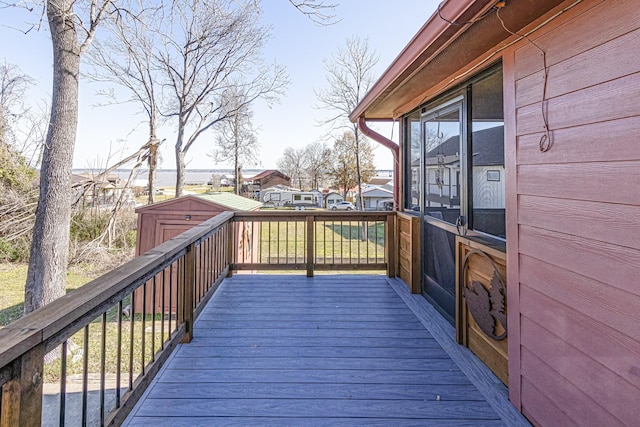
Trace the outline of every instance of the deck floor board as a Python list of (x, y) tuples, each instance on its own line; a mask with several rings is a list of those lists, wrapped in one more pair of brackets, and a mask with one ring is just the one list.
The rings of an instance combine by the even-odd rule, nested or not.
[(492, 405), (458, 366), (383, 276), (357, 275), (322, 276), (237, 275), (225, 280), (195, 323), (193, 342), (180, 346), (169, 359), (125, 423), (129, 426), (280, 425), (328, 426), (333, 425), (421, 425), (492, 426), (505, 425)]

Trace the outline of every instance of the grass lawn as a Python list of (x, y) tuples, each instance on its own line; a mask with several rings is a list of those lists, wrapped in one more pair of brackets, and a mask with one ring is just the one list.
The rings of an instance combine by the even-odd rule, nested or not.
[[(28, 266), (25, 264), (0, 264), (0, 282), (2, 285), (0, 292), (0, 328), (21, 317), (23, 312), (24, 298), (24, 287), (26, 279)], [(71, 291), (81, 286), (94, 278), (91, 274), (83, 271), (71, 271), (67, 273), (67, 291)]]
[[(157, 315), (154, 323), (151, 315), (147, 315), (143, 324), (141, 315), (136, 314), (132, 320), (128, 317), (123, 317), (121, 337), (121, 354), (120, 371), (126, 373), (132, 368), (134, 373), (140, 372), (143, 364), (149, 363), (153, 353), (160, 348), (161, 340), (166, 339), (168, 335), (168, 318)], [(27, 264), (0, 264), (0, 282), (2, 286), (0, 293), (0, 328), (23, 316), (24, 288), (27, 272)], [(107, 313), (104, 327), (105, 357), (105, 372), (113, 374), (117, 371), (118, 309), (115, 305)], [(100, 373), (103, 335), (102, 315), (89, 324), (88, 349), (88, 371), (91, 375)], [(84, 327), (68, 340), (67, 376), (71, 376), (83, 373), (85, 349)], [(91, 273), (91, 269), (85, 270), (78, 269), (67, 273), (67, 291), (71, 292), (93, 279), (95, 275)], [(58, 381), (61, 376), (61, 359), (57, 357), (45, 366), (44, 377), (47, 383)], [(123, 307), (129, 304), (130, 296), (123, 301)], [(128, 379), (127, 375), (123, 374), (123, 385)], [(143, 337), (146, 351), (142, 355)], [(164, 338), (160, 335), (164, 327)], [(175, 326), (175, 319), (172, 325), (172, 330)], [(152, 322), (155, 329), (152, 334)]]
[[(385, 224), (381, 222), (368, 222), (364, 228), (361, 221), (320, 221), (315, 224), (314, 231), (314, 256), (317, 263), (351, 263), (384, 262), (385, 248)], [(258, 256), (259, 262), (283, 263), (292, 262), (304, 262), (306, 247), (306, 222), (289, 222), (279, 221), (277, 222), (265, 222), (260, 225), (260, 243), (258, 249)]]

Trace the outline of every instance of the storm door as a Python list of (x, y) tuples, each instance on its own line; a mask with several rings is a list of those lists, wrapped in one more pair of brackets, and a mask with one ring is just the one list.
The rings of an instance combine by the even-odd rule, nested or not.
[(464, 126), (464, 113), (462, 99), (456, 99), (437, 109), (426, 112), (421, 118), (422, 144), (424, 162), (422, 167), (423, 183), (422, 195), (423, 243), (422, 253), (423, 263), (422, 292), (449, 321), (453, 322), (455, 315), (455, 236), (463, 231), (465, 225), (464, 214), (466, 195), (466, 185), (467, 169), (464, 164), (467, 143), (462, 143), (461, 136), (465, 135)]

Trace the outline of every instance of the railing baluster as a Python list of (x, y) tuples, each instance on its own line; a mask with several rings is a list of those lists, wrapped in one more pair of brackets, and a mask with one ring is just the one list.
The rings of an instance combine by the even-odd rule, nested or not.
[(169, 267), (169, 295), (168, 318), (169, 316), (168, 323), (168, 335), (169, 339), (171, 339), (172, 333), (172, 328), (171, 330), (172, 322), (172, 313), (173, 308), (172, 303), (173, 303), (172, 299), (173, 291), (173, 267), (174, 263), (172, 263)]
[(128, 387), (131, 392), (133, 389), (134, 353), (134, 347), (135, 313), (135, 291), (131, 295), (130, 315), (129, 348), (129, 383)]
[(122, 318), (123, 302), (121, 299), (118, 303), (117, 322), (117, 342), (116, 349), (117, 347), (116, 362), (116, 396), (115, 407), (118, 408), (120, 407), (120, 400), (121, 378), (121, 373), (122, 351), (121, 347), (122, 343)]
[(107, 322), (107, 312), (105, 311), (102, 316), (102, 329), (101, 352), (100, 379), (100, 425), (104, 427), (105, 415), (105, 378), (106, 356), (106, 340), (107, 328), (106, 329)]
[(83, 356), (83, 365), (82, 388), (82, 402), (81, 425), (84, 427), (87, 425), (87, 417), (88, 403), (87, 399), (88, 395), (88, 370), (89, 348), (89, 324), (84, 329)]
[(142, 308), (141, 331), (141, 375), (145, 375), (146, 365), (146, 354), (145, 350), (146, 336), (146, 328), (147, 302), (147, 288), (148, 284), (146, 282), (143, 286)]
[(152, 308), (151, 331), (151, 354), (150, 354), (152, 363), (155, 359), (155, 354), (156, 350), (155, 345), (155, 332), (156, 314), (157, 300), (156, 279), (157, 275), (154, 275), (152, 281), (152, 301), (153, 303)]
[(66, 339), (61, 346), (61, 366), (60, 370), (61, 374), (60, 385), (59, 417), (59, 426), (65, 426), (66, 404), (66, 385), (67, 377), (66, 373), (67, 367), (67, 360), (68, 342)]
[(160, 349), (163, 350), (165, 341), (164, 334), (164, 330), (166, 314), (166, 304), (165, 295), (166, 279), (165, 281), (166, 275), (166, 267), (162, 270), (161, 291), (161, 320), (160, 327), (161, 325), (160, 338)]
[(314, 217), (309, 214), (306, 218), (307, 226), (307, 230), (306, 234), (307, 240), (307, 277), (313, 277), (314, 273), (314, 232), (313, 234), (314, 226)]
[[(365, 235), (366, 241), (365, 239), (366, 251), (366, 259), (367, 259), (366, 263), (368, 264), (370, 263), (369, 252), (369, 238), (368, 240), (369, 232), (369, 222), (365, 222), (366, 236)], [(377, 226), (377, 222), (375, 222), (373, 227)], [(376, 235), (377, 233), (377, 228), (376, 230)]]
[(191, 243), (187, 248), (187, 252), (183, 259), (182, 289), (183, 295), (182, 305), (183, 309), (183, 317), (182, 321), (185, 325), (185, 334), (182, 340), (183, 343), (187, 343), (191, 341), (193, 337), (194, 303), (194, 294), (196, 274), (195, 270), (196, 264), (195, 244)]

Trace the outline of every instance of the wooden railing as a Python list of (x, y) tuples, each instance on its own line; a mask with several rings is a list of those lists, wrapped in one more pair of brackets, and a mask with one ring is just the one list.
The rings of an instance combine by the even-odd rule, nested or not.
[(395, 276), (394, 213), (261, 212), (223, 213), (199, 225), (40, 309), (0, 329), (0, 426), (41, 426), (44, 406), (48, 424), (118, 425), (124, 420), (166, 359), (180, 342), (190, 342), (193, 332), (193, 322), (222, 280), (235, 269), (266, 270), (304, 270), (311, 277), (315, 270), (385, 270), (389, 276)]
[(388, 244), (394, 242), (395, 213), (367, 212), (284, 211), (260, 212), (236, 212), (233, 219), (235, 240), (232, 261), (232, 270), (306, 270), (307, 276), (313, 276), (315, 270), (329, 270), (333, 271), (350, 270), (386, 270), (389, 276), (395, 276), (394, 244)]
[(193, 320), (229, 270), (228, 251), (232, 213), (224, 213), (203, 223), (42, 308), (0, 329), (0, 426), (40, 426), (45, 392), (47, 424), (65, 425), (65, 421), (83, 425), (119, 425), (133, 407), (150, 381), (178, 343), (191, 341)]

